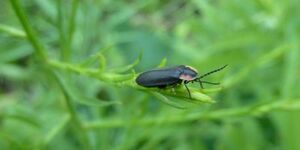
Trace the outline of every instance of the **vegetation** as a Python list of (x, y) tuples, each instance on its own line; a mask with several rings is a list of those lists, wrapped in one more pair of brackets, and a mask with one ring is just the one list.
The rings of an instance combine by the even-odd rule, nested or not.
[[(184, 1), (177, 0), (173, 1), (148, 0), (144, 1), (102, 1), (56, 0), (52, 1), (38, 0), (10, 0), (1, 2), (0, 21), (0, 149), (85, 149), (89, 150), (105, 149), (219, 149), (241, 150), (270, 149), (296, 150), (300, 148), (298, 140), (300, 136), (300, 61), (300, 34), (299, 6), (297, 0), (275, 1), (262, 0), (248, 1), (204, 1), (200, 0)], [(205, 89), (201, 89), (198, 84), (189, 84), (192, 96), (192, 100), (183, 86), (165, 89), (147, 88), (136, 85), (135, 78), (141, 72), (154, 68), (179, 65), (181, 64), (193, 66), (202, 74), (227, 64), (228, 68), (206, 78), (208, 81), (221, 82), (220, 86), (205, 85)]]

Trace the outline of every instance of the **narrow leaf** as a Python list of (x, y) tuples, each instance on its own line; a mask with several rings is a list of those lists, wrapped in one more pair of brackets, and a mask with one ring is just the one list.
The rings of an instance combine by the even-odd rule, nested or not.
[(165, 96), (157, 92), (149, 92), (156, 97), (158, 99), (164, 103), (173, 107), (180, 109), (185, 109), (185, 107), (181, 106), (178, 104), (170, 100)]
[(158, 68), (162, 68), (166, 66), (167, 62), (167, 58), (163, 58), (160, 63), (157, 67)]
[(21, 38), (27, 38), (25, 32), (19, 29), (17, 29), (13, 27), (1, 24), (0, 25), (0, 31), (3, 32), (4, 32), (12, 36), (13, 36)]
[(114, 102), (105, 100), (99, 100), (101, 99), (87, 97), (80, 94), (81, 92), (74, 88), (72, 87), (77, 87), (70, 83), (72, 82), (67, 80), (69, 79), (64, 79), (59, 75), (58, 74), (61, 83), (62, 83), (66, 91), (73, 100), (79, 103), (84, 105), (101, 107), (102, 106), (106, 106), (110, 105), (119, 104), (118, 102)]
[(68, 122), (70, 121), (71, 117), (68, 115), (65, 115), (61, 116), (61, 121), (56, 124), (47, 134), (44, 139), (44, 140), (43, 144), (46, 145), (51, 142), (54, 137), (61, 132)]
[(143, 52), (140, 52), (139, 56), (138, 57), (133, 63), (126, 66), (115, 68), (110, 70), (111, 72), (120, 73), (126, 72), (132, 69), (137, 65), (139, 64), (142, 58), (143, 54)]

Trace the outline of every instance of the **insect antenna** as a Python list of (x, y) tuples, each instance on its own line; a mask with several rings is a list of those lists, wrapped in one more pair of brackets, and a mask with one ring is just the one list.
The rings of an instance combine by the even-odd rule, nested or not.
[(229, 65), (224, 65), (223, 67), (216, 69), (205, 74), (197, 78), (197, 80), (199, 80), (209, 75), (217, 72), (222, 70), (223, 69)]
[(211, 82), (207, 81), (203, 81), (201, 80), (200, 82), (208, 84), (217, 85), (221, 84), (219, 83)]

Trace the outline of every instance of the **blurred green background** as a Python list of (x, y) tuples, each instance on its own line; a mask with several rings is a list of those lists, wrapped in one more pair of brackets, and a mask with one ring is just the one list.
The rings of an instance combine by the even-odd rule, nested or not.
[[(121, 0), (117, 1), (103, 0), (10, 0), (0, 2), (0, 150), (25, 149), (98, 149), (136, 149), (215, 150), (260, 150), (264, 149), (281, 150), (300, 150), (300, 144), (300, 35), (300, 3), (296, 0), (275, 1), (269, 0), (255, 0), (247, 1), (229, 0), (225, 1), (217, 0), (162, 0)], [(211, 81), (221, 82), (223, 89), (208, 94), (217, 102), (212, 104), (194, 104), (176, 96), (156, 97), (146, 90), (140, 90), (138, 86), (131, 86), (127, 80), (133, 83), (132, 66), (137, 73), (154, 68), (165, 63), (167, 67), (182, 64), (193, 66), (198, 69), (201, 74), (227, 64), (230, 66), (207, 79)], [(187, 109), (178, 109), (159, 101), (160, 98), (170, 100), (178, 104), (187, 106)], [(136, 60), (143, 50), (142, 60)], [(189, 86), (199, 88), (198, 84)]]

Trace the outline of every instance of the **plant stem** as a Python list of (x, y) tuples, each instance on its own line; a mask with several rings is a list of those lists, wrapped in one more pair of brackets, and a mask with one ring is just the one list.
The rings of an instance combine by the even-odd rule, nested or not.
[(116, 85), (120, 85), (130, 87), (139, 90), (147, 92), (157, 92), (170, 96), (184, 99), (191, 102), (210, 103), (214, 103), (215, 101), (213, 100), (207, 95), (204, 93), (210, 93), (218, 91), (219, 91), (223, 88), (201, 90), (193, 88), (190, 88), (192, 99), (190, 99), (184, 88), (177, 88), (176, 87), (175, 92), (169, 89), (161, 90), (162, 89), (152, 88), (145, 88), (140, 86), (135, 83), (135, 78), (134, 74), (119, 74), (111, 72), (100, 71), (97, 69), (89, 69), (83, 68), (77, 65), (73, 65), (71, 64), (54, 61), (50, 60), (52, 61), (48, 61), (50, 66), (54, 67), (54, 68), (72, 72), (92, 77), (102, 81), (105, 82)]
[(46, 52), (43, 46), (39, 40), (38, 39), (32, 28), (32, 27), (29, 23), (28, 19), (24, 11), (21, 7), (19, 0), (10, 0), (11, 3), (15, 12), (19, 19), (27, 35), (28, 39), (34, 48), (37, 54), (40, 58), (39, 59), (43, 61), (47, 61), (47, 57)]
[(54, 71), (53, 73), (55, 78), (56, 78), (57, 82), (62, 90), (65, 97), (65, 101), (69, 112), (70, 112), (72, 122), (74, 123), (76, 130), (78, 130), (78, 134), (80, 135), (80, 140), (86, 149), (92, 149), (90, 144), (89, 139), (87, 134), (87, 130), (85, 130), (83, 125), (79, 117), (79, 116), (76, 111), (74, 104), (72, 102), (71, 97), (62, 81), (58, 74), (57, 75)]
[[(24, 28), (30, 42), (34, 48), (37, 54), (44, 63), (44, 65), (48, 65), (48, 59), (46, 54), (46, 50), (44, 48), (42, 44), (38, 39), (31, 25), (30, 25), (25, 12), (22, 8), (20, 4), (19, 0), (10, 0), (14, 10), (16, 13), (23, 27)], [(86, 149), (91, 149), (86, 131), (84, 129), (79, 117), (73, 104), (70, 98), (70, 96), (67, 92), (58, 75), (53, 71), (51, 67), (47, 66), (49, 70), (53, 74), (61, 88), (65, 97), (65, 101), (69, 112), (71, 116), (72, 124), (73, 124), (80, 130), (78, 133), (85, 148)]]
[[(73, 37), (75, 30), (75, 26), (77, 10), (79, 2), (79, 0), (73, 0), (72, 2), (70, 18), (68, 23), (68, 27), (67, 36), (61, 38), (64, 38), (65, 43), (61, 43), (64, 45), (62, 51), (63, 60), (68, 61), (69, 61), (71, 56), (71, 52)], [(62, 19), (62, 12), (60, 12), (60, 18), (58, 19)], [(60, 1), (59, 5), (60, 8), (62, 4)], [(62, 30), (61, 33), (63, 30), (62, 25), (60, 30)], [(60, 11), (62, 11), (61, 9)], [(62, 34), (61, 35), (62, 37)]]
[(290, 101), (284, 100), (286, 101), (276, 101), (269, 103), (256, 106), (252, 106), (239, 108), (235, 108), (219, 110), (209, 112), (205, 113), (204, 112), (185, 114), (172, 114), (171, 116), (155, 117), (157, 118), (149, 117), (144, 119), (138, 120), (134, 120), (130, 121), (117, 118), (116, 119), (96, 121), (90, 122), (85, 124), (85, 128), (88, 130), (92, 130), (102, 128), (119, 128), (131, 126), (146, 126), (161, 125), (181, 123), (192, 121), (201, 120), (221, 120), (229, 118), (239, 117), (252, 116), (260, 116), (271, 112), (280, 110), (287, 111), (300, 110), (300, 100)]

